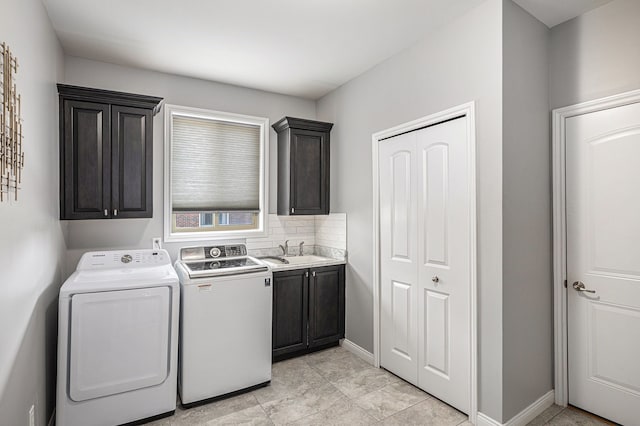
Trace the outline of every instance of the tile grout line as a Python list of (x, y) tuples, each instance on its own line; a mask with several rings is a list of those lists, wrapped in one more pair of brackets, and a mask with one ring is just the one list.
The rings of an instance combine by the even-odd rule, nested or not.
[(562, 410), (561, 410), (555, 414), (545, 422), (545, 425), (549, 424), (553, 419), (562, 413), (567, 409), (567, 407), (563, 407)]
[[(435, 398), (429, 394), (425, 392), (426, 396), (426, 398), (411, 405), (401, 410), (386, 417), (379, 421), (380, 422), (397, 415), (417, 405), (430, 399), (431, 399)], [(412, 386), (414, 386), (407, 382), (405, 382)], [(419, 390), (423, 393), (425, 391)]]

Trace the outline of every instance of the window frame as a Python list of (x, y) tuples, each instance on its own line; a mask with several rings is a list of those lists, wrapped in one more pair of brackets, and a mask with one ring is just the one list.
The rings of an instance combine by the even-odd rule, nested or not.
[[(164, 139), (164, 242), (183, 242), (262, 237), (268, 235), (268, 227), (269, 173), (269, 119), (267, 118), (175, 105), (165, 104), (164, 124), (165, 130)], [(256, 229), (241, 229), (182, 232), (173, 232), (172, 194), (171, 185), (172, 124), (174, 115), (203, 119), (225, 121), (233, 123), (254, 125), (260, 127), (260, 153), (261, 157), (259, 187), (259, 211)]]

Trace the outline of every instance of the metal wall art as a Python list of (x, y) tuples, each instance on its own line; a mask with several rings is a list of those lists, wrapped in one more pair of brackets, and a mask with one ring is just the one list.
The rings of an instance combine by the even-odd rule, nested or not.
[(14, 192), (14, 198), (17, 202), (19, 186), (24, 165), (23, 140), (21, 112), (21, 96), (17, 93), (14, 76), (18, 68), (18, 61), (12, 54), (6, 44), (2, 43), (0, 47), (0, 98), (1, 102), (0, 115), (0, 201), (8, 200), (10, 192)]

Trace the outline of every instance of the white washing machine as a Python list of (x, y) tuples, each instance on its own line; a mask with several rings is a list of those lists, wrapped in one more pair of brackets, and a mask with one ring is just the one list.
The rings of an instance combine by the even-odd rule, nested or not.
[(181, 314), (179, 391), (183, 406), (187, 407), (228, 396), (269, 384), (271, 379), (272, 326), (272, 273), (266, 264), (247, 255), (246, 247), (241, 244), (182, 248), (176, 268), (181, 284)]
[(179, 303), (180, 291), (178, 278), (171, 264), (171, 260), (166, 250), (128, 250), (120, 251), (90, 252), (83, 255), (76, 270), (61, 287), (59, 302), (58, 356), (56, 422), (57, 426), (112, 426), (157, 416), (169, 415), (175, 411), (176, 404)]

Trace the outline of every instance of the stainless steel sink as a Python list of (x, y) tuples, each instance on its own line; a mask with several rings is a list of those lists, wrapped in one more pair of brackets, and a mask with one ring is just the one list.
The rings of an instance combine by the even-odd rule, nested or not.
[(282, 264), (289, 264), (289, 261), (283, 257), (279, 256), (261, 256), (257, 258), (268, 262), (272, 262), (275, 263), (274, 261), (280, 262)]
[(302, 256), (291, 256), (286, 258), (288, 264), (310, 264), (316, 262), (320, 262), (330, 260), (332, 260), (324, 257), (313, 255), (304, 255)]

